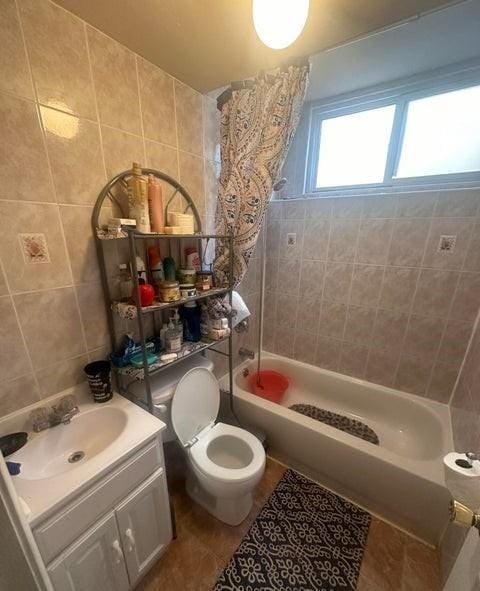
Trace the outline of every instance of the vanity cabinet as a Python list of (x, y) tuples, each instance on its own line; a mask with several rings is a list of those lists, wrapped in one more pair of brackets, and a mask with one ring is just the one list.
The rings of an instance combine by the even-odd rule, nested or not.
[(166, 548), (172, 537), (171, 519), (163, 455), (160, 440), (156, 439), (145, 446), (111, 473), (107, 475), (60, 511), (32, 530), (37, 542), (55, 591), (128, 591), (134, 588)]

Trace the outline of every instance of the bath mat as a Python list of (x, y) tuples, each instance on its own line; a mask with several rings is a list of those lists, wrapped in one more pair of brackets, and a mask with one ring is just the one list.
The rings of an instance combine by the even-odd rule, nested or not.
[(361, 422), (330, 411), (325, 410), (309, 404), (296, 404), (289, 407), (289, 409), (319, 421), (357, 437), (374, 444), (379, 445), (379, 438), (373, 430), (365, 424)]
[(292, 470), (287, 470), (255, 520), (218, 580), (212, 591), (355, 591), (370, 523), (369, 514), (321, 487)]

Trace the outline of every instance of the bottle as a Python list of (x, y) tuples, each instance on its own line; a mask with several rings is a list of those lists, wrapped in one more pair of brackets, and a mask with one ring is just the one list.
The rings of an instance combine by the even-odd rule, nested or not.
[(161, 187), (159, 183), (152, 174), (148, 174), (148, 200), (150, 223), (151, 232), (164, 233), (164, 216), (163, 201)]
[[(139, 278), (143, 279), (146, 284), (147, 278), (146, 269), (145, 264), (143, 260), (140, 256), (136, 255), (136, 263), (138, 275)], [(131, 275), (133, 278), (134, 272), (134, 271), (132, 267), (131, 268)]]
[(178, 309), (175, 309), (171, 319), (175, 327), (180, 330), (183, 331), (183, 322), (179, 315)]
[(130, 298), (132, 292), (133, 286), (132, 278), (128, 270), (127, 264), (123, 263), (118, 266), (119, 269), (118, 280), (120, 299), (125, 299)]
[(174, 259), (171, 257), (165, 257), (164, 262), (163, 260), (163, 265), (165, 280), (168, 281), (176, 281), (176, 267)]
[(198, 253), (194, 247), (190, 246), (185, 249), (186, 265), (186, 269), (194, 269), (197, 271), (201, 271), (201, 262)]
[(184, 320), (183, 331), (184, 341), (190, 341), (197, 342), (201, 339), (200, 318), (200, 311), (195, 301), (188, 302), (184, 305), (182, 313)]
[[(145, 307), (149, 306), (154, 302), (155, 292), (153, 286), (147, 283), (141, 278), (139, 276), (138, 283), (139, 281), (140, 301), (140, 306)], [(131, 295), (132, 299), (136, 304), (137, 301), (137, 288), (133, 287)]]
[(168, 329), (168, 323), (163, 323), (163, 325), (159, 332), (159, 336), (162, 348), (165, 349), (166, 349), (166, 333)]
[(147, 182), (142, 175), (142, 170), (140, 164), (134, 162), (132, 168), (132, 175), (127, 182), (127, 188), (129, 207), (129, 215), (136, 220), (136, 230), (145, 234), (150, 232), (150, 223), (148, 205), (148, 199)]
[(148, 246), (148, 258), (152, 282), (158, 292), (158, 287), (161, 282), (164, 281), (164, 272), (162, 263), (161, 259), (160, 250), (158, 246)]
[(166, 344), (166, 348), (167, 352), (171, 353), (175, 353), (181, 351), (183, 338), (182, 331), (175, 327), (171, 319), (170, 321), (165, 336)]

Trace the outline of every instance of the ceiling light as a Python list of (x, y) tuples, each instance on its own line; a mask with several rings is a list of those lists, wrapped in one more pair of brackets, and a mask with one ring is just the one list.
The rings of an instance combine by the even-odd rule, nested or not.
[(275, 49), (282, 49), (292, 44), (298, 37), (301, 33), (307, 20), (309, 7), (309, 0), (253, 0), (253, 20), (256, 32), (263, 43), (269, 47)]

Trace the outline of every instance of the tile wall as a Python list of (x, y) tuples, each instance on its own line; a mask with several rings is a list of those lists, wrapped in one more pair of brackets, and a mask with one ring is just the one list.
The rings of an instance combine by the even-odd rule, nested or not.
[(48, 0), (0, 0), (0, 138), (0, 261), (0, 414), (6, 413), (82, 381), (82, 369), (87, 361), (105, 355), (108, 339), (98, 268), (91, 235), (90, 218), (96, 197), (108, 178), (129, 167), (134, 159), (179, 179), (194, 198), (205, 223), (212, 227), (218, 170), (217, 114), (215, 102), (187, 86)]
[[(331, 199), (295, 199), (273, 202), (269, 205), (267, 237), (267, 271), (264, 346), (267, 350), (359, 378), (448, 403), (467, 345), (480, 303), (480, 190), (415, 193), (366, 197), (342, 197)], [(454, 252), (438, 252), (440, 236), (457, 236)], [(289, 234), (296, 244), (288, 245)]]

